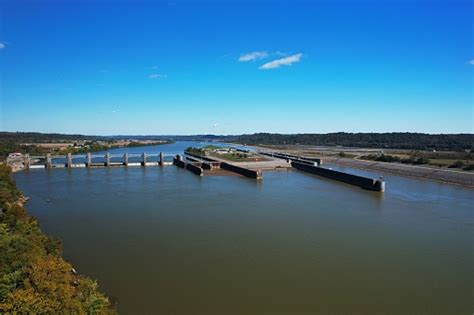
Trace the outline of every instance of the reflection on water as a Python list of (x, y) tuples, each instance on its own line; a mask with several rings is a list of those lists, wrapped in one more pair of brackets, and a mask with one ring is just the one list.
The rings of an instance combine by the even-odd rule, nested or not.
[[(99, 280), (102, 289), (109, 295), (117, 298), (119, 311), (126, 314), (149, 313), (178, 314), (233, 314), (394, 313), (459, 314), (472, 312), (472, 265), (473, 191), (459, 187), (386, 175), (387, 193), (379, 194), (296, 171), (267, 172), (261, 183), (242, 177), (211, 176), (200, 178), (183, 169), (169, 167), (30, 170), (15, 175), (18, 185), (24, 193), (32, 198), (26, 207), (38, 218), (45, 232), (63, 239), (65, 257), (81, 272)], [(148, 147), (147, 151), (178, 153), (191, 144), (180, 142), (172, 145)], [(144, 148), (127, 148), (127, 152), (141, 152)]]

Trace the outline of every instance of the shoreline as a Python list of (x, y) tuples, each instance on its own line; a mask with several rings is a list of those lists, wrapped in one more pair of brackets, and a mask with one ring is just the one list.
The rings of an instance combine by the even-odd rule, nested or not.
[(324, 160), (331, 164), (334, 164), (338, 166), (348, 167), (375, 172), (383, 173), (416, 179), (423, 180), (432, 180), (440, 183), (456, 185), (468, 188), (474, 188), (474, 174), (472, 173), (451, 171), (447, 170), (424, 167), (412, 165), (407, 165), (395, 163), (379, 162), (371, 162), (363, 160), (356, 160), (341, 158), (325, 158)]
[[(474, 188), (474, 173), (472, 172), (450, 170), (431, 167), (427, 167), (397, 163), (392, 163), (376, 161), (370, 161), (355, 159), (332, 156), (324, 155), (319, 155), (316, 157), (322, 158), (323, 164), (333, 164), (339, 166), (349, 167), (358, 169), (395, 175), (422, 180), (430, 180), (447, 184), (452, 184), (469, 188)], [(254, 148), (264, 151), (278, 151), (282, 149), (259, 146), (254, 145)], [(282, 151), (290, 151), (294, 154), (299, 155), (297, 154), (305, 155), (300, 152), (300, 150), (309, 150), (306, 148), (299, 149), (293, 148), (290, 150), (286, 149)]]
[(80, 314), (84, 313), (117, 314), (115, 304), (112, 304), (109, 298), (99, 288), (96, 280), (76, 271), (72, 263), (64, 260), (62, 253), (62, 244), (60, 240), (44, 233), (40, 227), (36, 218), (30, 215), (26, 205), (29, 199), (16, 185), (14, 178), (8, 165), (0, 162), (0, 179), (2, 183), (0, 201), (0, 230), (3, 240), (3, 248), (9, 249), (3, 255), (0, 265), (0, 277), (3, 277), (3, 293), (0, 297), (0, 313), (75, 313)]

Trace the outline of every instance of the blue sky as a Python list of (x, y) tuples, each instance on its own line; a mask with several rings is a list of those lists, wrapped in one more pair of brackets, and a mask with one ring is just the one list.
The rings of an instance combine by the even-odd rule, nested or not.
[(473, 7), (471, 1), (392, 0), (366, 1), (191, 1), (32, 1), (2, 0), (0, 4), (0, 130), (100, 134), (235, 134), (259, 132), (297, 133), (410, 131), (436, 133), (473, 133), (473, 78), (474, 64)]

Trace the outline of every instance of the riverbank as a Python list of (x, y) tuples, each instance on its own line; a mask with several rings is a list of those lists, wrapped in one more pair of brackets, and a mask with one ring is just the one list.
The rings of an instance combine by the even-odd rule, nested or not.
[[(469, 171), (464, 171), (435, 167), (411, 165), (409, 164), (393, 163), (374, 161), (369, 161), (357, 159), (355, 154), (352, 158), (344, 157), (340, 157), (339, 152), (344, 152), (342, 148), (328, 148), (321, 154), (321, 148), (318, 148), (319, 151), (305, 146), (287, 146), (283, 147), (255, 146), (255, 148), (264, 151), (275, 151), (282, 150), (291, 154), (309, 156), (321, 158), (324, 164), (329, 164), (366, 170), (376, 172), (391, 174), (413, 178), (432, 180), (445, 183), (459, 185), (471, 188), (474, 188), (474, 173)], [(376, 149), (365, 149), (366, 153), (376, 151)], [(356, 149), (360, 151), (364, 149)]]
[(74, 268), (62, 258), (61, 244), (59, 240), (46, 236), (40, 229), (37, 221), (27, 213), (24, 205), (27, 200), (17, 188), (11, 176), (11, 170), (6, 164), (0, 164), (0, 308), (0, 313), (58, 313), (81, 314), (114, 314), (115, 310), (110, 305), (108, 298), (98, 291), (98, 285), (94, 280), (78, 274)]
[(351, 159), (347, 158), (325, 157), (323, 162), (326, 164), (334, 164), (340, 166), (350, 167), (377, 172), (393, 174), (408, 177), (420, 179), (426, 179), (451, 184), (461, 185), (467, 187), (474, 188), (474, 173), (465, 171), (460, 171), (412, 165), (408, 165), (396, 163), (379, 162)]

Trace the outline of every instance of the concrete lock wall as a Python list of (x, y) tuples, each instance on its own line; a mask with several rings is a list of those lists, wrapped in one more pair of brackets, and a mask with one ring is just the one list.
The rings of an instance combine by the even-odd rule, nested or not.
[(201, 167), (204, 169), (209, 170), (213, 170), (218, 169), (222, 166), (220, 166), (220, 162), (211, 158), (208, 158), (203, 156), (201, 160), (200, 156), (194, 154), (186, 153), (186, 159), (191, 160), (189, 161), (201, 162)]
[(243, 175), (247, 177), (257, 179), (261, 179), (262, 177), (262, 173), (260, 169), (256, 171), (245, 168), (240, 167), (227, 163), (222, 162), (221, 164), (221, 168), (227, 170)]
[(193, 162), (200, 162), (200, 160), (196, 158), (190, 156), (186, 156), (185, 159)]
[(175, 157), (174, 159), (173, 157), (173, 164), (181, 168), (185, 168), (186, 165), (185, 162)]
[(312, 166), (308, 164), (299, 162), (292, 161), (291, 165), (297, 169), (300, 170), (312, 173), (317, 175), (336, 180), (370, 190), (383, 192), (385, 189), (385, 182), (381, 180), (374, 179), (351, 174), (345, 173), (316, 166)]
[(315, 162), (318, 164), (316, 165), (321, 165), (322, 161), (320, 158), (316, 158), (300, 156), (292, 155), (288, 154), (287, 156), (294, 159), (299, 160), (300, 160), (307, 163)]
[(317, 165), (321, 165), (322, 163), (322, 159), (318, 158), (306, 157), (302, 157), (294, 155), (289, 154), (285, 154), (277, 152), (267, 153), (269, 152), (260, 152), (260, 154), (272, 157), (288, 160), (296, 160), (303, 163), (310, 164), (314, 165), (314, 163), (317, 163)]
[(208, 170), (212, 170), (220, 168), (220, 163), (218, 164), (212, 164), (212, 162), (202, 162), (202, 168)]
[(189, 163), (187, 164), (186, 165), (186, 169), (199, 176), (202, 176), (203, 174), (203, 169), (200, 167), (190, 163)]
[(202, 156), (186, 152), (185, 153), (186, 155), (194, 157), (204, 161), (216, 162), (217, 161), (213, 159), (205, 156)]

